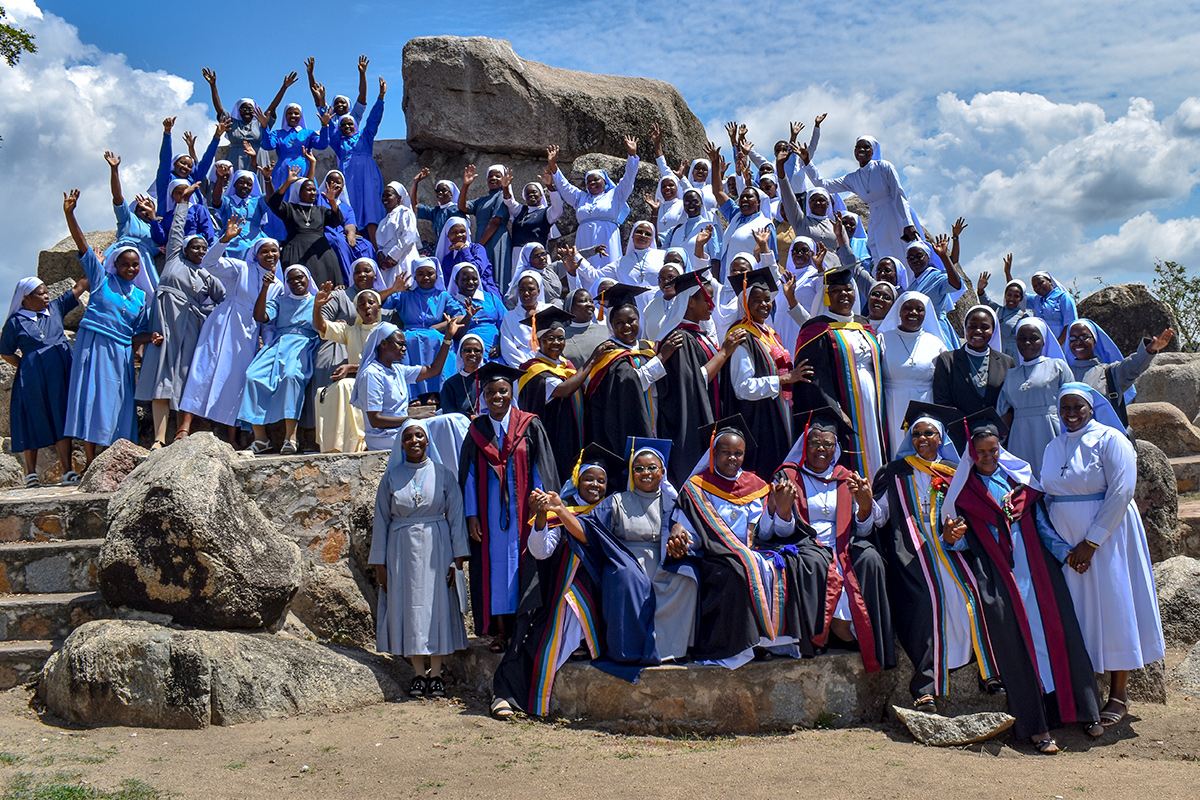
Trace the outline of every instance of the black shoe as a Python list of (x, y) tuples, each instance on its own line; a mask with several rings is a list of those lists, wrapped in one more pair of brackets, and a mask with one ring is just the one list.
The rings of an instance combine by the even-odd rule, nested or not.
[(424, 696), (426, 691), (426, 681), (422, 676), (418, 676), (413, 679), (408, 693), (411, 698), (420, 698)]
[(1006, 694), (1006, 690), (1002, 682), (999, 678), (993, 677), (981, 682), (981, 689), (989, 695), (997, 695)]
[(439, 677), (433, 677), (428, 680), (428, 688), (427, 692), (430, 697), (441, 698), (445, 698), (445, 689), (443, 680)]

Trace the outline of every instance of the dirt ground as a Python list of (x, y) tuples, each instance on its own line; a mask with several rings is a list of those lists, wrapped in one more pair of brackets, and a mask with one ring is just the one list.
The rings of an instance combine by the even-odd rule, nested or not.
[[(962, 750), (921, 747), (898, 725), (740, 737), (674, 738), (617, 735), (571, 723), (516, 719), (504, 722), (491, 719), (481, 698), (404, 701), (354, 711), (192, 731), (110, 728), (74, 730), (32, 708), (28, 691), (19, 688), (0, 695), (0, 787), (14, 787), (20, 775), (50, 776), (107, 791), (133, 777), (171, 796), (186, 798), (482, 797), (527, 798), (563, 797), (582, 790), (590, 797), (705, 798), (736, 793), (737, 797), (906, 798), (954, 797), (991, 798), (1195, 798), (1200, 784), (1200, 699), (1175, 690), (1168, 706), (1134, 703), (1127, 719), (1094, 744), (1074, 726), (1055, 732), (1064, 752), (1055, 757), (1041, 756), (1009, 738)], [(0, 788), (0, 798), (32, 796)]]

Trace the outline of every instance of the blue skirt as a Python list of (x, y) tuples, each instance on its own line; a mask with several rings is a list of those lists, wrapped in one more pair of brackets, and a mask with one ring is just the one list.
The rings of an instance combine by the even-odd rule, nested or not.
[[(444, 335), (436, 330), (428, 329), (409, 329), (404, 331), (406, 339), (407, 349), (405, 356), (405, 364), (413, 366), (427, 366), (432, 364), (440, 351)], [(438, 394), (444, 380), (457, 372), (457, 361), (452, 351), (448, 356), (440, 375), (411, 385), (410, 396), (417, 397), (427, 394)]]
[(66, 413), (65, 436), (107, 447), (119, 438), (136, 441), (136, 416), (134, 400), (134, 367), (131, 346), (88, 330), (79, 330), (71, 370)]
[(376, 255), (374, 247), (365, 235), (359, 235), (356, 246), (351, 249), (343, 234), (334, 233), (331, 228), (326, 227), (325, 237), (336, 254), (345, 280), (345, 286), (354, 286), (353, 275), (351, 269), (352, 264), (360, 258), (369, 258), (374, 260)]
[(247, 370), (246, 382), (238, 414), (239, 421), (250, 424), (268, 424), (287, 419), (299, 419), (304, 405), (307, 386), (313, 372), (313, 356), (318, 339), (295, 333), (284, 333), (270, 345), (257, 353)]
[(63, 343), (23, 355), (13, 384), (10, 405), (12, 449), (14, 453), (51, 446), (66, 437), (65, 428), (68, 404), (68, 393), (72, 364), (71, 347)]

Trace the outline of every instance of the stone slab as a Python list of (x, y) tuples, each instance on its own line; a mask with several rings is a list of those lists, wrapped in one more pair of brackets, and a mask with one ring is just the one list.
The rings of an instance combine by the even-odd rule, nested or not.
[(96, 587), (96, 557), (104, 540), (91, 539), (68, 542), (24, 543), (0, 545), (0, 592), (17, 593), (44, 593), (88, 591)]

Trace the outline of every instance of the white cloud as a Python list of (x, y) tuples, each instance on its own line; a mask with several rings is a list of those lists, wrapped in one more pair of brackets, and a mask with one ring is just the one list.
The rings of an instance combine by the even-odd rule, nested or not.
[(0, 63), (0, 183), (8, 195), (7, 212), (0, 216), (0, 285), (11, 286), (19, 278), (36, 272), (37, 253), (67, 235), (61, 209), (62, 191), (76, 186), (82, 193), (78, 217), (86, 230), (114, 227), (107, 163), (102, 159), (103, 150), (112, 149), (123, 157), (121, 170), (126, 197), (145, 189), (153, 180), (165, 117), (178, 114), (174, 147), (183, 148), (179, 134), (190, 128), (206, 144), (215, 123), (207, 120), (207, 106), (190, 103), (193, 83), (175, 75), (132, 69), (123, 55), (103, 52), (80, 41), (78, 29), (53, 14), (41, 12), (31, 0), (5, 0), (4, 6), (10, 18), (36, 36), (37, 54), (25, 54), (14, 69)]

